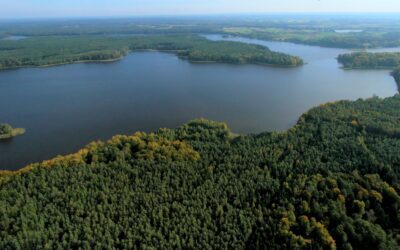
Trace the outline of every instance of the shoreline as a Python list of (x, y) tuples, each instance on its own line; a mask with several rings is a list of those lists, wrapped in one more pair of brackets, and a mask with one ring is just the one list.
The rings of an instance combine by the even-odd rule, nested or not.
[(306, 65), (306, 63), (301, 64), (297, 65), (278, 65), (263, 63), (250, 62), (236, 63), (225, 62), (213, 61), (196, 61), (188, 59), (187, 59), (184, 57), (179, 57), (186, 60), (194, 64), (220, 64), (239, 65), (255, 65), (268, 67), (279, 68), (295, 68), (300, 67)]
[(82, 60), (70, 62), (57, 63), (53, 64), (39, 65), (28, 65), (12, 67), (5, 68), (1, 68), (0, 71), (13, 70), (21, 69), (26, 68), (47, 68), (60, 66), (67, 65), (79, 64), (92, 63), (110, 63), (118, 61), (123, 59), (126, 56), (122, 56), (120, 57), (111, 59), (99, 60)]
[(394, 70), (399, 67), (347, 67), (343, 66), (339, 68), (342, 68), (340, 69), (347, 70)]
[(115, 58), (100, 60), (80, 60), (69, 62), (64, 62), (51, 64), (39, 65), (26, 65), (11, 67), (4, 68), (0, 68), (0, 71), (13, 70), (27, 68), (47, 68), (67, 65), (91, 63), (109, 63), (116, 62), (123, 59), (130, 54), (137, 52), (158, 52), (174, 54), (179, 58), (185, 60), (189, 61), (191, 63), (219, 63), (223, 64), (242, 65), (259, 65), (268, 67), (287, 68), (293, 68), (302, 66), (307, 63), (303, 63), (298, 65), (288, 65), (268, 64), (252, 62), (236, 63), (227, 62), (219, 61), (194, 61), (187, 58), (183, 56), (179, 56), (179, 52), (186, 51), (184, 50), (168, 50), (146, 49), (135, 49), (123, 54), (122, 56)]
[[(54, 162), (54, 161), (66, 159), (73, 159), (81, 154), (85, 152), (86, 149), (93, 141), (81, 147), (78, 151), (76, 151), (68, 154), (60, 155), (54, 157), (50, 159), (40, 161), (31, 163), (23, 167), (14, 170), (4, 169), (0, 169), (0, 177), (5, 176), (16, 174), (22, 174), (38, 167), (42, 164), (46, 165), (46, 163)], [(276, 131), (276, 133), (281, 134), (287, 133), (297, 128), (299, 120), (311, 110), (315, 108), (319, 108), (324, 107), (328, 105), (332, 105), (347, 100), (338, 100), (334, 101), (325, 102), (321, 104), (314, 106), (300, 115), (297, 122), (291, 127), (285, 130), (280, 131)], [(380, 99), (392, 98), (400, 93), (400, 82), (396, 81), (398, 88), (398, 92), (393, 96)], [(243, 135), (248, 136), (252, 134), (243, 134), (231, 133), (232, 138)], [(19, 129), (24, 132), (14, 136), (22, 135), (25, 133), (25, 129), (21, 128), (13, 129), (15, 130)], [(272, 131), (265, 131), (257, 134), (268, 133)], [(105, 140), (102, 142), (106, 142), (109, 140)], [(15, 137), (13, 136), (8, 138)], [(367, 98), (363, 99), (366, 100)], [(353, 102), (355, 101), (350, 101)], [(0, 140), (1, 142), (1, 137)]]

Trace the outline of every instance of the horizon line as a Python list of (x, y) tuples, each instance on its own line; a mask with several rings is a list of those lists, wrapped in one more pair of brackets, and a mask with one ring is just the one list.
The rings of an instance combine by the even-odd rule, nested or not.
[(310, 11), (312, 12), (232, 12), (210, 13), (196, 13), (186, 14), (182, 13), (168, 14), (144, 14), (122, 15), (102, 15), (76, 16), (72, 15), (58, 16), (32, 16), (10, 17), (0, 17), (0, 20), (12, 20), (35, 19), (104, 19), (111, 18), (109, 19), (128, 18), (145, 18), (168, 17), (215, 17), (222, 16), (226, 17), (233, 16), (248, 16), (287, 15), (323, 15), (327, 16), (338, 15), (391, 15), (400, 14), (400, 11), (396, 11), (390, 12), (391, 11), (379, 12), (342, 12), (327, 12), (329, 11), (316, 12)]

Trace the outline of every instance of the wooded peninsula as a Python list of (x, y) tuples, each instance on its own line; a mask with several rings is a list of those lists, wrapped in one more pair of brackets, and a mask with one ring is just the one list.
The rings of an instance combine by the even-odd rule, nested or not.
[(362, 52), (353, 52), (355, 53), (342, 54), (338, 56), (338, 61), (347, 69), (394, 69), (400, 66), (400, 52), (384, 52), (380, 53)]
[(238, 248), (261, 249), (284, 248), (307, 249), (398, 249), (400, 245), (400, 184), (400, 95), (385, 99), (373, 98), (363, 100), (338, 102), (319, 106), (302, 115), (297, 124), (286, 132), (276, 132), (251, 135), (233, 135), (225, 124), (206, 120), (194, 120), (176, 129), (161, 129), (155, 133), (146, 134), (139, 132), (131, 136), (117, 135), (107, 142), (94, 142), (75, 154), (31, 165), (16, 172), (4, 171), (0, 174), (0, 249), (55, 248), (108, 248), (137, 248), (234, 249)]
[(130, 52), (146, 50), (153, 50), (171, 52), (175, 53), (180, 57), (188, 60), (192, 62), (213, 62), (239, 64), (258, 64), (285, 67), (295, 67), (303, 64), (302, 58), (288, 55), (282, 53), (274, 52), (263, 46), (240, 43), (236, 42), (216, 41), (211, 41), (203, 37), (196, 35), (152, 35), (150, 36), (53, 36), (48, 37), (44, 36), (39, 36), (16, 41), (6, 40), (0, 40), (0, 69), (7, 69), (23, 67), (40, 67), (81, 62), (106, 62), (120, 59)]

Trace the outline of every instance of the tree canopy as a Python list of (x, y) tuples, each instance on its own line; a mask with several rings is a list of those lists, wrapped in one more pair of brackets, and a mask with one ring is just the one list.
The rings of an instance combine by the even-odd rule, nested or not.
[(13, 130), (13, 129), (10, 125), (5, 123), (1, 123), (0, 126), (0, 135), (4, 135), (11, 134)]
[(204, 120), (194, 120), (176, 129), (164, 129), (148, 134), (138, 132), (131, 136), (115, 136), (107, 142), (93, 142), (77, 153), (34, 164), (15, 172), (4, 171), (0, 175), (0, 249), (55, 248), (163, 248), (210, 249), (214, 248), (283, 249), (398, 249), (400, 245), (400, 184), (400, 95), (385, 99), (371, 98), (366, 100), (344, 101), (322, 105), (302, 115), (296, 126), (287, 131), (249, 135), (236, 135), (230, 132), (226, 124)]
[(380, 69), (384, 68), (389, 69), (393, 69), (400, 66), (400, 53), (392, 52), (377, 53), (363, 52), (353, 52), (355, 53), (344, 54), (338, 55), (338, 60), (345, 68), (370, 69)]

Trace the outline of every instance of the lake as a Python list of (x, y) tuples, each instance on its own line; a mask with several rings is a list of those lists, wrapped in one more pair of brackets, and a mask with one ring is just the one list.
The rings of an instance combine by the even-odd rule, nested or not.
[(12, 35), (8, 35), (10, 36), (6, 36), (0, 39), (1, 40), (5, 40), (16, 41), (25, 39), (29, 38), (26, 36), (22, 36)]
[[(17, 169), (29, 163), (45, 160), (60, 154), (72, 153), (94, 140), (105, 140), (116, 134), (132, 134), (136, 131), (154, 131), (161, 127), (174, 128), (192, 119), (201, 117), (219, 121), (225, 121), (234, 132), (243, 134), (287, 129), (295, 124), (299, 116), (310, 108), (326, 102), (346, 99), (353, 100), (377, 95), (381, 97), (393, 96), (397, 91), (396, 85), (388, 70), (364, 70), (346, 71), (341, 69), (334, 57), (346, 50), (315, 47), (278, 42), (270, 42), (241, 38), (230, 37), (229, 40), (254, 43), (268, 46), (273, 50), (301, 56), (308, 64), (297, 68), (278, 68), (250, 65), (206, 64), (192, 64), (171, 54), (156, 52), (144, 52), (132, 53), (119, 62), (65, 65), (49, 68), (27, 68), (0, 72), (0, 122), (7, 122), (16, 127), (25, 127), (27, 131), (25, 135), (0, 142), (0, 169)], [(217, 35), (210, 35), (209, 39), (218, 40), (225, 39)]]
[(337, 30), (333, 30), (337, 33), (359, 33), (364, 31), (361, 29), (335, 29)]

